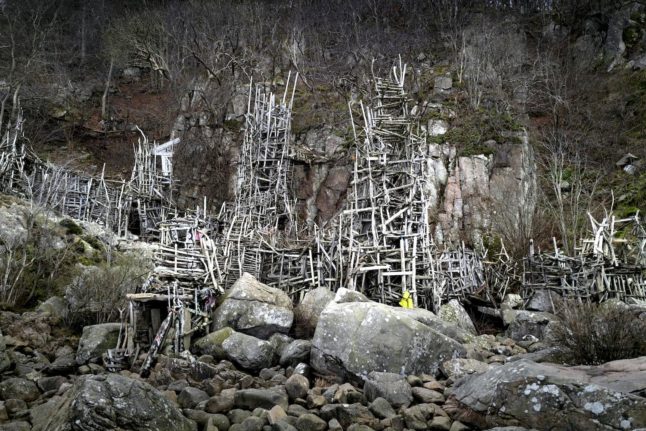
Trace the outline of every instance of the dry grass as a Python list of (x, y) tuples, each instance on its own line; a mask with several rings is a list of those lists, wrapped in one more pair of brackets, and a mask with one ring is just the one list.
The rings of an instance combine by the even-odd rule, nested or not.
[(568, 363), (594, 365), (620, 359), (626, 359), (646, 355), (646, 321), (634, 315), (627, 306), (614, 303), (595, 304), (591, 303), (577, 303), (573, 301), (565, 301), (557, 308), (557, 315), (561, 322), (553, 331), (553, 344), (564, 349), (566, 353), (563, 359)]

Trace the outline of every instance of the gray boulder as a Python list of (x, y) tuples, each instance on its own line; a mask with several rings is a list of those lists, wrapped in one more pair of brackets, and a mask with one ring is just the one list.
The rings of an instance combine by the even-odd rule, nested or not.
[(261, 369), (271, 367), (274, 354), (274, 347), (270, 342), (256, 338), (252, 336), (241, 333), (234, 332), (223, 342), (222, 347), (228, 358), (235, 363), (245, 369), (255, 371), (260, 371)]
[(0, 382), (0, 397), (2, 400), (15, 399), (22, 400), (28, 402), (35, 401), (40, 396), (40, 392), (36, 384), (29, 380), (21, 378), (10, 378)]
[(441, 366), (441, 369), (444, 375), (454, 381), (471, 374), (480, 373), (487, 371), (491, 368), (491, 365), (474, 359), (460, 358), (455, 358), (444, 362)]
[(335, 294), (333, 302), (338, 303), (364, 302), (371, 302), (370, 299), (360, 292), (354, 290), (350, 290), (346, 288), (339, 288)]
[(76, 355), (76, 360), (79, 365), (89, 361), (99, 359), (108, 349), (115, 348), (118, 340), (118, 336), (121, 325), (120, 323), (105, 323), (84, 327), (79, 343)]
[(355, 375), (366, 376), (372, 371), (377, 371), (407, 374), (436, 373), (440, 363), (451, 358), (466, 356), (466, 351), (460, 343), (409, 316), (403, 308), (389, 306), (373, 302), (332, 303), (326, 307), (321, 315), (312, 341), (311, 364), (319, 373), (343, 375), (348, 372)]
[(33, 423), (33, 431), (100, 431), (117, 430), (162, 431), (196, 431), (196, 424), (183, 416), (178, 408), (165, 398), (161, 392), (144, 382), (114, 374), (98, 376), (84, 376), (79, 378), (72, 387), (61, 397), (55, 397), (48, 401), (47, 407), (54, 414), (48, 415), (38, 415), (39, 419)]
[(646, 427), (646, 399), (631, 393), (643, 390), (646, 377), (646, 358), (638, 358), (634, 360), (619, 361), (595, 367), (570, 367), (536, 363), (526, 360), (521, 360), (491, 369), (487, 372), (460, 380), (455, 384), (444, 408), (455, 420), (482, 428), (488, 428), (496, 426), (521, 426), (538, 429), (587, 430), (630, 429)]
[(287, 333), (292, 326), (293, 318), (292, 302), (284, 291), (264, 285), (257, 280), (251, 275), (245, 272), (234, 284), (221, 304), (214, 313), (214, 329), (220, 329), (226, 327), (230, 327), (237, 331), (261, 338), (266, 339), (276, 332)]
[(305, 363), (309, 361), (310, 352), (311, 350), (311, 341), (307, 340), (295, 340), (285, 347), (280, 357), (280, 365), (283, 366), (295, 365), (299, 363)]
[(517, 310), (503, 309), (503, 321), (507, 326), (506, 335), (510, 338), (516, 341), (521, 341), (533, 337), (539, 340), (543, 340), (548, 333), (547, 329), (550, 324), (554, 324), (559, 321), (552, 313), (540, 312), (521, 310)]
[(324, 287), (320, 287), (307, 292), (304, 296), (302, 301), (296, 308), (296, 315), (299, 316), (299, 323), (303, 324), (304, 323), (314, 328), (316, 327), (320, 315), (323, 310), (335, 297), (335, 293)]
[(451, 299), (448, 303), (441, 306), (438, 314), (440, 318), (446, 322), (453, 324), (473, 335), (477, 335), (476, 329), (469, 315), (462, 305), (455, 299)]
[(413, 400), (413, 396), (411, 387), (404, 376), (393, 373), (371, 372), (365, 382), (363, 390), (367, 400), (372, 402), (378, 398), (382, 398), (388, 401), (390, 405), (396, 408), (409, 406)]
[(234, 397), (234, 406), (241, 409), (252, 410), (259, 408), (269, 410), (276, 406), (280, 406), (283, 410), (287, 410), (289, 404), (287, 394), (284, 389), (273, 388), (271, 389), (246, 389), (236, 391)]
[(223, 342), (233, 333), (233, 329), (229, 327), (226, 327), (210, 333), (194, 342), (194, 349), (198, 354), (205, 355), (210, 355), (217, 360), (225, 359), (226, 354), (222, 346)]

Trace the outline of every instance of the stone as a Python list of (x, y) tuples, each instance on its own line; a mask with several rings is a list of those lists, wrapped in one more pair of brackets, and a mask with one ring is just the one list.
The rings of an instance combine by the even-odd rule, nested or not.
[(328, 423), (328, 430), (331, 431), (343, 431), (343, 429), (341, 425), (337, 420), (333, 418)]
[(276, 423), (272, 425), (272, 431), (298, 431), (296, 427), (287, 422), (287, 421), (289, 417), (284, 420), (279, 421)]
[(444, 120), (434, 119), (429, 119), (427, 127), (428, 133), (432, 136), (441, 136), (447, 133), (449, 127), (448, 123)]
[(421, 403), (429, 403), (444, 404), (445, 398), (443, 394), (437, 391), (421, 387), (416, 387), (412, 389), (412, 392), (414, 399)]
[(438, 314), (441, 319), (449, 323), (452, 323), (473, 335), (477, 335), (476, 329), (469, 315), (457, 299), (451, 299), (448, 303), (441, 306)]
[(296, 423), (296, 428), (300, 431), (325, 431), (327, 428), (327, 422), (315, 415), (310, 413), (307, 413), (299, 417)]
[(445, 431), (450, 431), (452, 423), (450, 418), (445, 416), (435, 416), (432, 420), (428, 425), (428, 430)]
[(296, 365), (302, 362), (309, 362), (309, 358), (312, 344), (310, 340), (295, 340), (288, 344), (284, 349), (280, 357), (279, 364), (283, 367)]
[(194, 342), (193, 347), (196, 353), (202, 355), (211, 355), (214, 359), (219, 360), (226, 358), (226, 353), (222, 346), (223, 342), (234, 332), (232, 328), (226, 327), (210, 333)]
[(209, 399), (209, 397), (206, 392), (196, 388), (190, 387), (186, 387), (178, 394), (177, 401), (179, 406), (185, 409), (191, 409), (200, 403)]
[(539, 429), (577, 429), (594, 430), (617, 429), (633, 429), (646, 427), (646, 399), (635, 395), (646, 388), (646, 357), (630, 360), (616, 361), (598, 366), (568, 367), (551, 364), (541, 364), (525, 360), (520, 360), (493, 368), (486, 372), (457, 381), (444, 408), (455, 419), (475, 427), (488, 428), (496, 426), (520, 426)]
[(454, 381), (455, 381), (467, 375), (489, 371), (488, 370), (492, 367), (488, 364), (474, 359), (460, 358), (456, 358), (444, 362), (441, 366), (442, 373), (447, 377)]
[(207, 423), (208, 424), (214, 427), (219, 431), (227, 431), (230, 427), (230, 422), (227, 416), (223, 414), (211, 414)]
[(6, 345), (4, 337), (0, 331), (0, 373), (6, 371), (11, 367), (12, 363), (11, 359), (6, 349)]
[(316, 395), (311, 393), (307, 395), (307, 404), (308, 408), (313, 409), (320, 409), (323, 405), (327, 404), (327, 401), (325, 397), (321, 395)]
[(84, 327), (79, 343), (76, 355), (76, 361), (79, 365), (84, 364), (91, 360), (96, 360), (101, 358), (102, 354), (108, 350), (116, 347), (118, 335), (121, 327), (121, 323), (105, 323), (103, 324), (93, 325)]
[(554, 303), (549, 290), (543, 290), (535, 289), (530, 300), (526, 307), (527, 310), (554, 313)]
[(335, 374), (345, 377), (347, 373), (365, 376), (372, 371), (376, 371), (407, 374), (436, 373), (440, 363), (454, 357), (462, 357), (466, 355), (466, 349), (458, 342), (409, 316), (405, 309), (372, 302), (337, 303), (333, 302), (326, 307), (321, 315), (314, 335), (310, 360), (314, 369), (323, 374)]
[(231, 424), (240, 424), (249, 417), (251, 416), (251, 412), (247, 410), (236, 408), (237, 409), (233, 409), (227, 413), (227, 416)]
[(277, 405), (286, 410), (288, 407), (288, 397), (284, 390), (283, 391), (276, 389), (244, 389), (244, 390), (235, 391), (234, 402), (235, 407), (248, 409), (252, 410), (259, 407), (268, 410)]
[(351, 424), (347, 429), (347, 431), (375, 431), (373, 428), (363, 424)]
[(427, 421), (433, 417), (434, 409), (429, 404), (419, 404), (402, 410), (401, 413), (407, 428), (417, 431), (428, 430)]
[(298, 398), (305, 399), (307, 395), (309, 388), (309, 380), (305, 377), (298, 374), (294, 374), (288, 378), (285, 383), (285, 388), (290, 399), (294, 400)]
[(351, 404), (329, 404), (322, 407), (320, 411), (320, 417), (328, 422), (335, 418), (339, 423), (345, 429), (354, 423), (362, 423), (368, 425), (378, 423), (378, 419), (375, 418), (367, 407), (359, 403), (355, 403)]
[(396, 416), (397, 415), (394, 409), (386, 399), (379, 397), (377, 397), (370, 403), (369, 408), (372, 413), (378, 418), (383, 419), (388, 419)]
[(28, 407), (27, 403), (21, 399), (7, 399), (4, 403), (5, 408), (9, 415), (13, 416), (20, 412), (27, 411)]
[(362, 302), (371, 302), (370, 299), (360, 292), (354, 290), (350, 290), (345, 288), (339, 288), (335, 294), (333, 302), (339, 304), (343, 303)]
[(294, 417), (298, 417), (309, 412), (306, 408), (300, 405), (296, 404), (290, 404), (287, 410), (287, 414)]
[(230, 327), (237, 331), (263, 339), (267, 339), (276, 332), (287, 333), (291, 328), (293, 321), (293, 315), (292, 302), (286, 293), (279, 289), (269, 287), (261, 283), (248, 273), (244, 273), (226, 294), (220, 306), (215, 310), (213, 328), (218, 329)]
[(411, 404), (413, 397), (411, 387), (405, 377), (398, 374), (378, 372), (371, 372), (365, 382), (363, 387), (364, 393), (368, 401), (372, 401), (380, 397), (386, 399), (394, 408), (405, 407)]
[(75, 371), (78, 365), (76, 359), (76, 355), (72, 353), (60, 356), (55, 358), (55, 360), (48, 365), (43, 369), (43, 372), (49, 375), (64, 375), (72, 373)]
[(351, 383), (346, 383), (339, 386), (334, 395), (333, 400), (334, 402), (346, 404), (351, 404), (359, 402), (362, 404), (365, 399), (364, 395), (359, 392)]
[(520, 341), (530, 337), (535, 337), (539, 340), (543, 340), (546, 334), (546, 330), (549, 324), (553, 324), (557, 322), (557, 318), (552, 314), (544, 312), (538, 312), (522, 310), (512, 310), (503, 308), (503, 321), (507, 326), (506, 335), (516, 341)]
[(271, 343), (245, 334), (236, 332), (232, 334), (226, 339), (222, 345), (224, 351), (229, 359), (241, 367), (248, 370), (257, 371), (271, 366), (274, 354), (274, 349)]
[(48, 403), (54, 414), (45, 420), (33, 423), (33, 431), (64, 430), (76, 429), (81, 422), (85, 428), (97, 431), (120, 430), (161, 431), (196, 431), (195, 423), (182, 415), (179, 409), (171, 403), (156, 389), (144, 382), (115, 374), (109, 374), (98, 376), (83, 376), (77, 379), (71, 389), (62, 396), (52, 398)]
[(279, 333), (275, 333), (270, 337), (268, 341), (274, 346), (275, 355), (278, 361), (279, 360), (287, 346), (292, 343), (293, 339), (285, 334)]
[(0, 382), (0, 399), (4, 400), (15, 399), (22, 400), (26, 402), (34, 401), (39, 398), (40, 392), (36, 384), (29, 380), (21, 378), (10, 378)]
[(324, 287), (317, 288), (307, 292), (298, 306), (296, 307), (295, 312), (299, 324), (305, 324), (313, 328), (317, 326), (319, 316), (328, 303), (332, 302), (335, 297), (335, 293)]
[(469, 431), (470, 429), (471, 428), (459, 421), (454, 421), (451, 426), (450, 431)]
[(269, 410), (268, 416), (268, 420), (269, 424), (274, 424), (279, 421), (283, 419), (287, 416), (287, 414), (284, 409), (280, 406), (276, 405)]
[(231, 388), (222, 390), (219, 395), (213, 396), (208, 400), (205, 406), (205, 411), (212, 413), (219, 413), (226, 412), (232, 409), (234, 405), (234, 400), (236, 389)]
[(449, 76), (440, 76), (435, 78), (434, 83), (434, 89), (437, 91), (443, 91), (450, 90), (452, 87), (452, 78)]
[(258, 417), (254, 416), (250, 416), (243, 421), (241, 423), (240, 431), (262, 431), (263, 427), (266, 422), (262, 419)]
[(32, 430), (32, 426), (28, 422), (20, 420), (18, 421), (12, 422), (5, 424), (0, 425), (0, 430), (5, 431), (28, 431)]
[(45, 393), (51, 391), (58, 391), (61, 385), (67, 382), (67, 378), (60, 376), (54, 376), (50, 377), (42, 377), (37, 380), (37, 385), (40, 390)]

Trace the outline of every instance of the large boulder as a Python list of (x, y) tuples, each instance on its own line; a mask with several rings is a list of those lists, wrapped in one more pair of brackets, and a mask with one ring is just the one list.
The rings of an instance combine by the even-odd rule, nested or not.
[(224, 300), (214, 313), (214, 329), (220, 329), (226, 327), (230, 327), (237, 331), (260, 338), (266, 339), (276, 332), (287, 333), (291, 328), (294, 316), (292, 302), (286, 293), (281, 290), (267, 286), (261, 283), (248, 273), (244, 273), (234, 284), (225, 296)]
[(213, 356), (216, 360), (225, 359), (226, 354), (222, 346), (223, 342), (234, 332), (230, 327), (226, 327), (210, 333), (203, 337), (195, 341), (193, 348), (199, 354)]
[(115, 348), (117, 344), (119, 332), (121, 327), (121, 323), (105, 323), (84, 327), (79, 343), (76, 355), (76, 360), (78, 364), (83, 364), (91, 360), (99, 359), (108, 349)]
[(526, 360), (520, 360), (456, 381), (445, 407), (454, 419), (481, 428), (517, 425), (529, 428), (563, 430), (584, 430), (633, 429), (646, 427), (646, 399), (632, 393), (641, 393), (646, 387), (646, 357), (633, 360), (617, 361), (599, 366), (589, 367), (568, 367), (549, 364), (540, 364)]
[(33, 431), (99, 431), (118, 430), (163, 431), (196, 431), (196, 424), (183, 416), (178, 408), (165, 398), (163, 394), (145, 382), (114, 374), (97, 376), (84, 376), (79, 378), (72, 387), (61, 397), (53, 397), (47, 404), (47, 409), (53, 413), (49, 415), (38, 415), (39, 419), (33, 423)]
[(467, 352), (460, 343), (411, 317), (405, 309), (372, 302), (362, 302), (340, 303), (332, 302), (322, 312), (312, 341), (311, 364), (319, 373), (342, 375), (348, 373), (365, 377), (372, 371), (377, 371), (407, 374), (436, 373), (439, 365), (444, 361), (456, 357), (464, 356)]
[(448, 303), (441, 306), (439, 312), (439, 316), (442, 320), (455, 325), (473, 335), (477, 335), (476, 329), (468, 313), (467, 312), (457, 299), (451, 299)]
[(274, 356), (274, 347), (270, 342), (263, 340), (241, 333), (234, 332), (223, 342), (222, 347), (228, 358), (242, 368), (253, 371), (260, 371), (261, 369), (271, 367)]
[(553, 314), (545, 312), (530, 311), (524, 310), (513, 310), (503, 308), (503, 320), (507, 328), (506, 335), (510, 338), (516, 341), (520, 341), (535, 338), (542, 341), (548, 333), (548, 327), (557, 323), (558, 319)]
[(296, 314), (298, 317), (298, 324), (305, 324), (314, 328), (317, 326), (319, 317), (326, 305), (335, 299), (335, 293), (324, 287), (320, 287), (307, 292), (304, 296), (302, 301), (296, 308)]

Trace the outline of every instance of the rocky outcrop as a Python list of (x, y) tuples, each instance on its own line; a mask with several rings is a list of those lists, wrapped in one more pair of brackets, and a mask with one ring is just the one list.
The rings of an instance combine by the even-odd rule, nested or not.
[(311, 362), (312, 366), (321, 373), (342, 375), (347, 373), (365, 376), (372, 371), (412, 374), (437, 372), (440, 363), (454, 357), (464, 356), (466, 352), (463, 346), (453, 339), (412, 318), (401, 308), (397, 308), (373, 302), (354, 302), (340, 303), (332, 302), (326, 307), (321, 315), (312, 341)]
[(632, 394), (644, 389), (644, 378), (646, 374), (646, 363), (642, 357), (631, 361), (619, 361), (598, 367), (567, 367), (548, 364), (539, 364), (525, 360), (516, 361), (490, 370), (482, 374), (460, 380), (454, 386), (447, 404), (447, 409), (453, 418), (481, 428), (512, 425), (538, 429), (579, 430), (633, 429), (646, 427), (646, 399)]
[(490, 229), (507, 229), (511, 226), (531, 222), (531, 215), (536, 202), (536, 169), (533, 151), (526, 133), (520, 133), (515, 136), (510, 135), (508, 142), (487, 141), (491, 148), (491, 155), (459, 156), (454, 146), (450, 144), (431, 144), (429, 148), (430, 158), (428, 163), (430, 171), (428, 193), (430, 206), (437, 216), (439, 222), (435, 228), (434, 237), (437, 243), (446, 244), (459, 241), (462, 235), (466, 235), (474, 244), (479, 244), (482, 238), (482, 234)]
[(164, 397), (161, 392), (146, 383), (119, 375), (110, 374), (102, 376), (91, 376), (81, 377), (63, 396), (52, 398), (47, 404), (49, 415), (41, 414), (33, 424), (33, 431), (66, 431), (70, 430), (89, 431), (115, 430), (164, 431), (193, 431), (197, 429), (195, 423), (183, 416), (180, 410)]
[(237, 331), (260, 338), (266, 339), (276, 332), (287, 333), (292, 325), (294, 316), (292, 302), (284, 291), (264, 285), (246, 272), (238, 279), (226, 294), (221, 304), (214, 313), (214, 329), (220, 329), (226, 327), (230, 327)]

